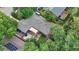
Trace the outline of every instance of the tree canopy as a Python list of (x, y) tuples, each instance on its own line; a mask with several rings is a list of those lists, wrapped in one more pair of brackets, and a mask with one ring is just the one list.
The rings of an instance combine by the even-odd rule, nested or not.
[(35, 43), (35, 39), (34, 38), (31, 38), (27, 39), (24, 45), (24, 51), (33, 51), (38, 50), (38, 48)]
[(20, 20), (21, 19), (25, 19), (33, 15), (33, 13), (35, 10), (35, 8), (24, 7), (20, 7), (18, 8), (14, 8), (14, 12), (13, 10), (12, 15), (13, 16), (18, 19)]
[(65, 32), (63, 27), (59, 25), (56, 24), (55, 23), (51, 29), (51, 32), (53, 35), (54, 40), (63, 40), (65, 37)]

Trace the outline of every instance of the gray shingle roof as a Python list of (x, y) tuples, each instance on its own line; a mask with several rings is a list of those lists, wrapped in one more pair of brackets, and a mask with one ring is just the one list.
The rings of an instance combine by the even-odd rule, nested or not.
[(57, 16), (57, 17), (64, 11), (66, 7), (55, 7), (51, 9), (51, 12)]
[(38, 16), (34, 14), (31, 18), (25, 20), (21, 20), (18, 25), (18, 29), (19, 29), (25, 33), (32, 27), (33, 27), (41, 32), (46, 35), (48, 35), (51, 27), (52, 25), (52, 23), (50, 23), (43, 20), (45, 20), (42, 16)]

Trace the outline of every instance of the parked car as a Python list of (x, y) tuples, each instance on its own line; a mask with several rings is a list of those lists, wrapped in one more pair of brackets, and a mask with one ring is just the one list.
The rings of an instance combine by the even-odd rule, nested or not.
[(40, 16), (40, 14), (37, 10), (36, 15)]

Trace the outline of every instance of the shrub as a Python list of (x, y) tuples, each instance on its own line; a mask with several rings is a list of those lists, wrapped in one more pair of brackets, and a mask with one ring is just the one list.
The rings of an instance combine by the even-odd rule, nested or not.
[(43, 17), (48, 21), (54, 21), (55, 23), (56, 19), (56, 15), (55, 17), (50, 11), (45, 10), (41, 10), (40, 12)]
[[(21, 7), (19, 8), (15, 8), (17, 9), (12, 12), (12, 16), (16, 18), (17, 19), (25, 19), (33, 15), (33, 12), (36, 10), (33, 8), (25, 7)], [(17, 12), (14, 11), (18, 10), (17, 11)]]

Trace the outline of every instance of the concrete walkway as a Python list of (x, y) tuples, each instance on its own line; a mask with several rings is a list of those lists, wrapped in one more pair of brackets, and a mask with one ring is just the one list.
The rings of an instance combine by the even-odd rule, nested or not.
[(12, 7), (1, 7), (0, 10), (1, 11), (7, 15), (7, 16), (11, 16), (11, 11), (12, 13), (13, 9)]
[(1, 7), (0, 10), (2, 12), (6, 15), (11, 17), (12, 18), (17, 22), (19, 22), (19, 20), (14, 18), (14, 17), (11, 16), (11, 14), (13, 10), (13, 8), (11, 7)]

